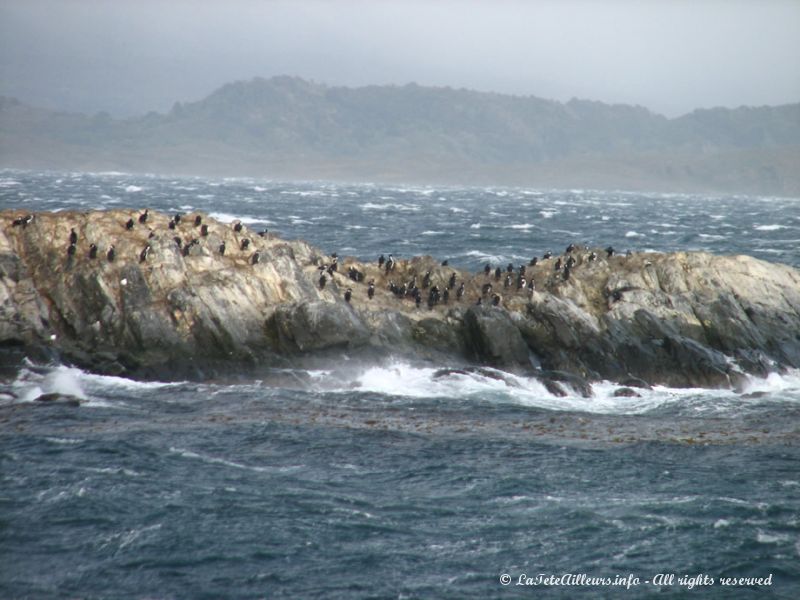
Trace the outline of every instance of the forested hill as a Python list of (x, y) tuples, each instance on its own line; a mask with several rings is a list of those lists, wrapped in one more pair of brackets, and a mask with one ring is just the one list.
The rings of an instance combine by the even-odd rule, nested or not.
[(54, 112), (31, 107), (9, 98), (0, 98), (0, 167), (138, 171), (145, 172), (398, 182), (582, 187), (800, 195), (800, 103), (775, 107), (699, 110), (672, 120), (639, 107), (578, 100), (561, 103), (543, 99), (410, 84), (405, 86), (331, 87), (288, 76), (229, 83), (198, 102), (176, 103), (170, 112), (117, 121), (103, 112), (92, 116)]

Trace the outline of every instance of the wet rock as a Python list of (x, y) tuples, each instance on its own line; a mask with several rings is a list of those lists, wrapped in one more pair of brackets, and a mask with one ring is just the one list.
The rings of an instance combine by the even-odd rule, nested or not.
[(623, 387), (615, 390), (613, 394), (614, 397), (641, 397), (641, 395), (635, 390), (629, 387)]
[(468, 347), (479, 361), (494, 366), (502, 366), (509, 367), (529, 364), (528, 356), (529, 350), (523, 339), (519, 330), (512, 321), (505, 310), (493, 307), (473, 306), (468, 309), (464, 316), (464, 328)]
[(279, 340), (283, 349), (305, 352), (338, 347), (357, 347), (365, 344), (370, 336), (367, 328), (354, 312), (346, 305), (321, 301), (303, 302), (293, 306), (281, 307), (275, 312), (274, 320)]
[(586, 380), (579, 376), (572, 373), (552, 370), (550, 371), (544, 371), (538, 374), (540, 380), (547, 385), (547, 382), (558, 382), (560, 388), (568, 387), (578, 394), (585, 398), (593, 397), (594, 393), (590, 384)]
[(73, 407), (77, 407), (81, 405), (81, 400), (75, 396), (57, 393), (45, 393), (47, 394), (42, 394), (35, 398), (34, 401), (42, 403), (63, 405)]

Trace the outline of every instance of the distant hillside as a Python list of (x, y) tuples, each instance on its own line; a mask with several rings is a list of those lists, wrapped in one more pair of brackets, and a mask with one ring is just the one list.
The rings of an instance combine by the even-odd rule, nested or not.
[(199, 102), (177, 103), (168, 114), (153, 113), (134, 119), (116, 120), (103, 113), (92, 116), (51, 112), (27, 106), (12, 99), (0, 98), (0, 166), (222, 175), (246, 175), (282, 178), (614, 188), (800, 195), (800, 103), (777, 107), (699, 110), (671, 120), (642, 108), (578, 100), (562, 103), (543, 99), (418, 86), (329, 87), (286, 76), (227, 84)]

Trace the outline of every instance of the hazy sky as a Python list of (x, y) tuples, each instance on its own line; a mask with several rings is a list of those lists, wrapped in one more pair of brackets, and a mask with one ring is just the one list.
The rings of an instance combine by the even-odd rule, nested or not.
[(800, 101), (800, 0), (647, 0), (435, 1), (246, 1), (0, 0), (0, 93), (42, 106), (89, 112), (106, 110), (118, 116), (168, 110), (174, 101), (198, 100), (228, 81), (287, 74), (335, 85), (408, 84), (450, 86), (537, 96), (565, 101), (573, 97), (641, 105), (672, 117), (699, 107), (779, 104)]

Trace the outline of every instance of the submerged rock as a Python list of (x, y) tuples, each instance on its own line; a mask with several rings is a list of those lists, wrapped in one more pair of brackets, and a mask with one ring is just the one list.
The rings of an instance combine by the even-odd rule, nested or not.
[(40, 395), (33, 400), (36, 402), (51, 404), (58, 404), (73, 407), (77, 407), (81, 405), (81, 400), (75, 396), (57, 393), (46, 393)]
[[(239, 230), (200, 214), (208, 234), (200, 237), (188, 216), (171, 229), (168, 216), (150, 211), (146, 224), (124, 225), (141, 211), (39, 213), (27, 227), (11, 226), (21, 211), (0, 211), (0, 355), (64, 360), (93, 371), (137, 377), (214, 377), (246, 368), (280, 367), (321, 356), (403, 356), (541, 373), (543, 383), (554, 393), (592, 394), (587, 380), (609, 379), (629, 388), (654, 385), (744, 388), (746, 373), (760, 376), (789, 367), (800, 367), (800, 273), (792, 268), (743, 256), (714, 256), (703, 253), (641, 254), (608, 257), (596, 248), (597, 260), (588, 259), (592, 249), (576, 249), (571, 255), (575, 260), (568, 280), (553, 273), (552, 261), (528, 268), (526, 275), (537, 280), (536, 291), (508, 289), (494, 299), (499, 306), (475, 306), (490, 278), (451, 268), (430, 256), (397, 261), (393, 270), (338, 256), (338, 270), (327, 269), (322, 287), (319, 274), (334, 261), (307, 243), (260, 236), (244, 227)], [(451, 288), (447, 304), (432, 289), (444, 290), (450, 281), (465, 285), (462, 299)], [(409, 291), (417, 284), (425, 296), (418, 305)], [(68, 250), (71, 229), (78, 233), (77, 248)], [(346, 288), (352, 289), (350, 303), (343, 298)]]

